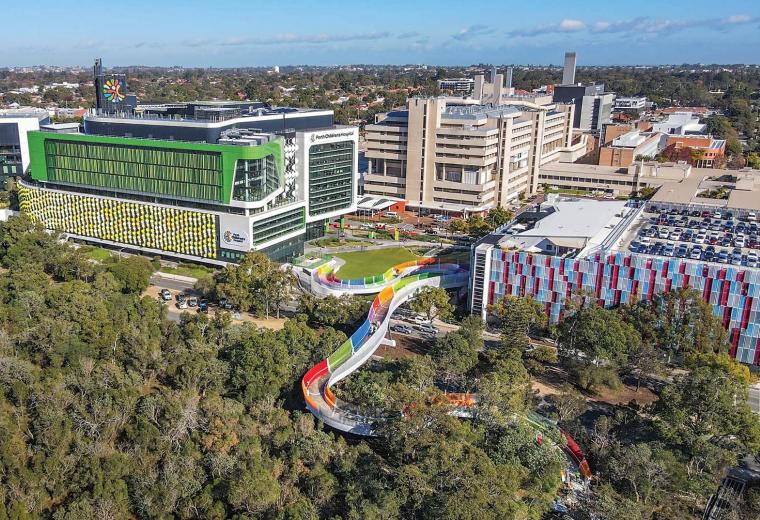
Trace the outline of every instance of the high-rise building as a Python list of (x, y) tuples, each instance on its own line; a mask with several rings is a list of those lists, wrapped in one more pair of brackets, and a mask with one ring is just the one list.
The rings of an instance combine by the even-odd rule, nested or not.
[(612, 109), (615, 97), (613, 93), (605, 93), (604, 84), (581, 85), (575, 83), (576, 61), (576, 52), (566, 52), (565, 57), (562, 84), (554, 86), (553, 101), (560, 103), (571, 103), (575, 105), (575, 111), (573, 124), (574, 128), (597, 135), (602, 131), (604, 125), (611, 122)]
[(558, 103), (571, 103), (575, 105), (575, 110), (573, 127), (580, 130), (597, 134), (602, 130), (604, 125), (610, 123), (613, 103), (615, 97), (613, 93), (605, 92), (605, 84), (579, 85), (556, 85), (554, 89), (553, 100)]
[(270, 108), (258, 103), (200, 103), (138, 106), (136, 112), (94, 113), (84, 119), (85, 134), (28, 133), (31, 162), (30, 175), (19, 183), (20, 209), (43, 223), (47, 228), (59, 230), (76, 239), (155, 254), (216, 264), (238, 261), (246, 252), (257, 249), (282, 262), (302, 253), (305, 239), (323, 235), (327, 220), (356, 210), (358, 128), (332, 125), (332, 111)]
[(571, 85), (575, 83), (576, 61), (576, 52), (566, 52), (565, 54), (563, 74), (562, 85)]
[(407, 200), (407, 207), (416, 208), (421, 212), (480, 213), (497, 206), (504, 206), (521, 194), (535, 193), (538, 188), (538, 172), (541, 165), (561, 159), (572, 160), (585, 151), (585, 141), (574, 142), (572, 134), (573, 105), (562, 104), (541, 106), (520, 100), (500, 105), (480, 104), (473, 100), (419, 97), (408, 99), (406, 108), (378, 116), (376, 123), (365, 127), (368, 165), (364, 188), (366, 195), (390, 196)]

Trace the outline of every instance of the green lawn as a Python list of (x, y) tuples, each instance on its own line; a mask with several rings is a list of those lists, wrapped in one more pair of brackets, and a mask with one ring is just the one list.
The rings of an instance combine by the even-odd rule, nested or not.
[(350, 279), (376, 275), (381, 274), (394, 265), (419, 258), (417, 255), (405, 248), (391, 248), (383, 249), (340, 253), (333, 255), (340, 258), (346, 262), (339, 270), (339, 277), (343, 279)]
[(88, 246), (82, 246), (79, 250), (92, 259), (98, 262), (102, 262), (109, 258), (112, 254), (112, 251), (104, 248), (92, 246), (86, 245)]

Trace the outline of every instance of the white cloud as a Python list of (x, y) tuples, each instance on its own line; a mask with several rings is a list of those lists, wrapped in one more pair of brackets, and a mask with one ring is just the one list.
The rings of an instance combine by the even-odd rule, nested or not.
[(477, 24), (462, 29), (457, 33), (451, 36), (453, 39), (463, 41), (472, 39), (476, 37), (491, 34), (495, 32), (495, 28), (490, 27), (485, 25)]
[(269, 36), (253, 37), (245, 37), (231, 38), (220, 43), (223, 46), (272, 45), (295, 44), (320, 44), (325, 43), (384, 39), (389, 37), (390, 33), (386, 31), (360, 34), (324, 34), (306, 35), (291, 33), (278, 34)]
[(569, 31), (567, 32), (577, 31), (585, 29), (586, 25), (582, 21), (570, 19), (564, 19), (559, 23), (558, 28), (563, 31)]
[(738, 15), (733, 15), (723, 19), (722, 22), (724, 24), (743, 24), (755, 22), (756, 18), (745, 14), (740, 14)]
[(537, 26), (532, 28), (518, 29), (508, 32), (509, 36), (527, 38), (551, 34), (586, 31), (590, 33), (614, 33), (649, 34), (672, 33), (694, 28), (703, 28), (724, 31), (730, 26), (738, 26), (756, 22), (759, 18), (744, 14), (736, 14), (717, 20), (713, 18), (707, 19), (676, 20), (668, 19), (657, 19), (649, 17), (637, 17), (632, 19), (615, 21), (603, 20), (588, 23), (580, 20), (565, 19), (557, 23)]

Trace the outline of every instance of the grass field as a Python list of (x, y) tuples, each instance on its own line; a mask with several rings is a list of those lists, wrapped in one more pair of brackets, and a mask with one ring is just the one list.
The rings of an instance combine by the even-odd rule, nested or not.
[(107, 259), (112, 255), (112, 251), (104, 248), (92, 246), (86, 245), (88, 246), (82, 246), (80, 249), (85, 255), (98, 262), (102, 262)]
[(376, 275), (384, 272), (394, 265), (419, 258), (416, 254), (404, 248), (392, 248), (388, 249), (383, 249), (351, 252), (334, 254), (346, 262), (339, 270), (339, 277), (343, 279), (350, 279)]

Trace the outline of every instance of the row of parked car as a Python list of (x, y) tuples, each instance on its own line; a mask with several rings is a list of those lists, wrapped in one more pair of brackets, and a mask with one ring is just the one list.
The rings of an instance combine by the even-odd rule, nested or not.
[(717, 248), (713, 245), (702, 246), (698, 245), (691, 247), (683, 243), (677, 244), (672, 241), (665, 242), (661, 241), (656, 241), (644, 243), (634, 241), (630, 247), (631, 252), (644, 253), (659, 256), (685, 258), (750, 267), (760, 267), (760, 258), (754, 250), (744, 255), (741, 248), (727, 249)]
[(744, 230), (728, 231), (718, 231), (706, 226), (697, 228), (687, 228), (659, 226), (655, 225), (641, 229), (638, 234), (639, 242), (646, 244), (655, 239), (686, 242), (702, 245), (714, 245), (724, 247), (732, 247), (756, 249), (760, 249), (760, 239), (757, 234), (747, 234)]
[[(198, 312), (202, 312), (207, 313), (209, 308), (209, 301), (205, 298), (201, 298), (183, 293), (177, 293), (175, 297), (176, 299), (176, 307), (180, 309), (197, 308)], [(171, 291), (165, 288), (159, 291), (159, 297), (166, 302), (171, 301), (173, 297)], [(234, 306), (225, 298), (221, 298), (218, 303), (218, 306), (223, 309), (230, 310), (234, 310)]]
[(757, 222), (757, 214), (752, 211), (746, 213), (739, 218), (736, 217), (733, 212), (729, 211), (711, 210), (684, 209), (678, 210), (674, 209), (660, 208), (656, 206), (649, 206), (648, 211), (668, 218), (673, 217), (694, 217), (711, 218), (728, 220), (732, 220), (736, 219), (740, 221), (749, 222)]
[(411, 334), (416, 330), (425, 335), (436, 335), (440, 330), (422, 316), (419, 315), (408, 309), (402, 307), (396, 310), (394, 314), (400, 319), (413, 323), (413, 325), (409, 326), (401, 324), (391, 325), (390, 330), (394, 332), (405, 334)]

